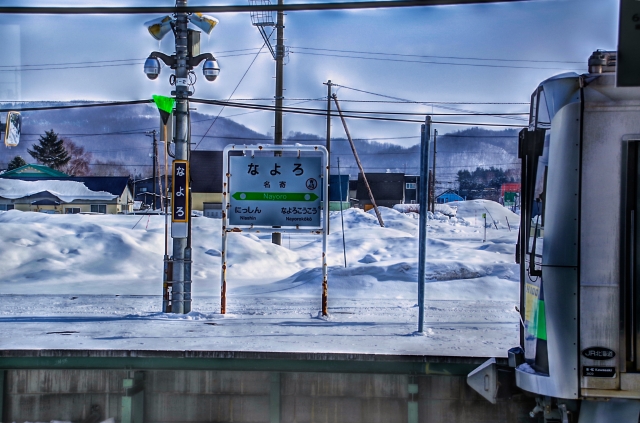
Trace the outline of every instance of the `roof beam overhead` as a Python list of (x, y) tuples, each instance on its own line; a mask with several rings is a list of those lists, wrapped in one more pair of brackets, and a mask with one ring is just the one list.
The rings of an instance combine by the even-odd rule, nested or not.
[(232, 5), (210, 6), (192, 6), (184, 7), (166, 6), (144, 7), (85, 7), (41, 6), (26, 7), (22, 6), (0, 6), (0, 13), (7, 14), (132, 14), (155, 14), (184, 12), (191, 13), (218, 13), (241, 12), (274, 11), (303, 11), (326, 10), (371, 9), (409, 7), (441, 6), (450, 5), (480, 4), (495, 3), (509, 3), (534, 0), (381, 0), (376, 1), (325, 2), (319, 3), (301, 3), (280, 5), (276, 4), (266, 5)]

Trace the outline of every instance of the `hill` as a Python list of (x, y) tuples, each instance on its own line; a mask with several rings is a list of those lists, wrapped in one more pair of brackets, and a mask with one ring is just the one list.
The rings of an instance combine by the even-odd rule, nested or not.
[[(11, 149), (0, 147), (0, 168), (5, 168), (10, 160), (18, 154), (28, 162), (34, 162), (27, 151), (45, 131), (52, 129), (62, 137), (68, 139), (92, 153), (92, 173), (106, 175), (111, 174), (150, 175), (152, 166), (152, 140), (144, 133), (159, 128), (159, 115), (153, 104), (73, 109), (29, 111), (23, 113), (23, 135), (19, 146)], [(454, 187), (458, 170), (473, 170), (477, 167), (517, 168), (517, 129), (498, 131), (474, 128), (437, 136), (437, 169), (438, 191)], [(229, 119), (191, 111), (193, 147), (202, 150), (220, 150), (227, 144), (240, 143), (247, 144), (270, 142), (271, 137), (254, 131)], [(366, 172), (402, 172), (409, 174), (419, 174), (419, 144), (407, 147), (391, 143), (384, 143), (356, 138), (355, 145)], [(331, 163), (332, 173), (337, 173), (337, 158), (340, 157), (341, 173), (356, 177), (358, 169), (346, 138), (333, 138), (331, 146), (332, 158)], [(284, 144), (325, 144), (324, 136), (299, 132), (290, 132)], [(29, 103), (29, 107), (61, 105), (65, 103)], [(21, 107), (17, 104), (2, 104), (2, 107)]]

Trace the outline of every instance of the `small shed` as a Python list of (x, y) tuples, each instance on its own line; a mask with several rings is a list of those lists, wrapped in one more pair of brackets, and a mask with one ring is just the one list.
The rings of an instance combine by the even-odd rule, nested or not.
[(455, 201), (464, 201), (465, 199), (452, 190), (446, 190), (446, 191), (442, 193), (436, 197), (436, 203), (441, 204), (447, 203)]

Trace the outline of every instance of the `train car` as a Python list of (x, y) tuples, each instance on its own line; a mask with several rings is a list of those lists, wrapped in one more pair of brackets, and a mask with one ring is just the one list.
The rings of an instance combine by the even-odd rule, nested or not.
[(616, 87), (616, 52), (595, 51), (589, 60), (588, 74), (565, 73), (543, 81), (532, 94), (529, 127), (520, 131), (519, 152), (522, 166), (521, 221), (516, 260), (520, 265), (520, 298), (521, 330), (520, 345), (508, 351), (510, 369), (500, 368), (491, 360), (468, 375), (468, 384), (490, 400), (509, 395), (508, 386), (536, 396), (537, 405), (530, 414), (545, 422), (595, 422), (638, 423), (640, 414), (640, 88)]

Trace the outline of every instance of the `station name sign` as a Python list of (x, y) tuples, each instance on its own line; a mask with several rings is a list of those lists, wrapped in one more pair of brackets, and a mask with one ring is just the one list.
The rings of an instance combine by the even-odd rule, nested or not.
[(298, 157), (273, 157), (229, 156), (229, 181), (230, 207), (228, 213), (230, 226), (290, 226), (321, 227), (321, 198), (323, 186), (322, 156)]

